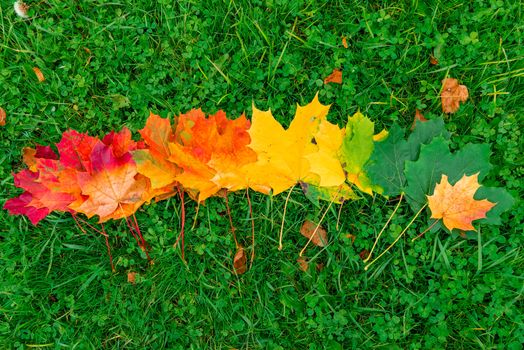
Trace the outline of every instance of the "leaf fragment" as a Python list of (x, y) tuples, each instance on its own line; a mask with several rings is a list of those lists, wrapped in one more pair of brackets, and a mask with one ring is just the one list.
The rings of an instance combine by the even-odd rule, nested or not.
[(0, 107), (0, 126), (5, 126), (6, 124), (6, 113), (4, 109)]
[(459, 108), (461, 102), (465, 102), (469, 95), (467, 87), (459, 84), (457, 79), (451, 78), (447, 78), (442, 81), (442, 87), (441, 98), (442, 108), (443, 112), (448, 114), (456, 112)]
[(243, 247), (239, 246), (234, 257), (233, 263), (234, 267), (234, 270), (237, 275), (241, 275), (247, 271), (247, 255)]
[(336, 69), (333, 69), (332, 73), (324, 79), (324, 84), (333, 83), (338, 84), (342, 84), (342, 72), (340, 69), (334, 68)]
[(37, 67), (33, 67), (33, 70), (39, 82), (41, 82), (45, 81), (45, 78), (43, 74), (39, 68)]

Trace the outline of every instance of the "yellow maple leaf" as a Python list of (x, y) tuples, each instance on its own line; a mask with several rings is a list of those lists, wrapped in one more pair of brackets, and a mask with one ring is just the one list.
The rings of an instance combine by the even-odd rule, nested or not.
[(474, 194), (480, 186), (478, 182), (478, 173), (471, 176), (464, 176), (453, 185), (449, 184), (447, 175), (442, 175), (441, 182), (436, 185), (433, 196), (427, 196), (432, 215), (431, 218), (438, 219), (442, 219), (445, 226), (450, 230), (455, 228), (467, 231), (476, 229), (472, 226), (472, 221), (486, 217), (486, 213), (496, 204), (485, 199), (481, 200), (474, 200)]
[(284, 191), (299, 181), (322, 186), (340, 186), (345, 179), (336, 151), (340, 146), (343, 132), (338, 126), (329, 123), (326, 119), (330, 106), (320, 104), (317, 93), (312, 102), (304, 106), (297, 106), (296, 114), (287, 130), (275, 120), (270, 110), (262, 111), (253, 106), (252, 126), (249, 131), (251, 139), (249, 147), (255, 151), (258, 157), (257, 161), (244, 170), (249, 179), (250, 187), (265, 187), (273, 189), (273, 195)]

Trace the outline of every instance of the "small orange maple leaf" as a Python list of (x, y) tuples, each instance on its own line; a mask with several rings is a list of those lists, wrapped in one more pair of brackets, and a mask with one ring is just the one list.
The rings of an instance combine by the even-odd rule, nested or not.
[(461, 102), (465, 102), (469, 96), (468, 90), (465, 85), (459, 85), (458, 80), (453, 78), (447, 78), (442, 81), (443, 85), (441, 95), (442, 109), (444, 113), (455, 113), (459, 108)]
[(449, 184), (447, 175), (442, 175), (441, 182), (435, 186), (434, 194), (427, 197), (432, 214), (431, 218), (438, 219), (442, 219), (445, 226), (450, 230), (455, 228), (467, 231), (471, 230), (475, 231), (472, 221), (486, 217), (486, 213), (496, 204), (491, 202), (486, 199), (478, 200), (474, 200), (474, 194), (480, 186), (478, 182), (478, 173), (470, 176), (465, 175), (453, 185)]

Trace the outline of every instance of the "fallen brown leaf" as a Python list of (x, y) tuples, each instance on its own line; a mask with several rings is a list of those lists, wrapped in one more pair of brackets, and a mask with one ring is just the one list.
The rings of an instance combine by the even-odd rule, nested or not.
[(433, 65), (438, 65), (439, 62), (437, 58), (431, 54), (430, 57), (430, 63)]
[(33, 67), (33, 70), (39, 81), (40, 82), (46, 81), (45, 80), (45, 78), (43, 74), (39, 68), (37, 67)]
[(327, 243), (327, 234), (326, 230), (309, 220), (305, 220), (300, 230), (300, 233), (307, 238), (312, 240), (310, 241), (317, 246), (324, 247)]
[(344, 48), (348, 48), (349, 47), (347, 41), (346, 37), (344, 35), (342, 38), (342, 43), (344, 47)]
[(465, 102), (469, 95), (467, 87), (464, 85), (459, 85), (458, 80), (453, 78), (447, 78), (442, 81), (443, 86), (442, 87), (441, 99), (442, 105), (442, 109), (444, 113), (455, 113), (459, 108), (460, 102)]
[(235, 273), (239, 275), (245, 273), (247, 270), (247, 258), (246, 253), (243, 247), (241, 247), (241, 246), (237, 248), (237, 251), (234, 257), (234, 263), (233, 261), (234, 269)]
[(335, 68), (331, 74), (327, 77), (324, 80), (324, 84), (332, 83), (341, 84), (342, 84), (342, 71), (338, 69)]
[(302, 271), (307, 272), (309, 268), (309, 264), (308, 260), (304, 257), (299, 257), (297, 260), (298, 265), (299, 263), (299, 269)]
[(410, 130), (412, 130), (415, 128), (417, 121), (420, 122), (425, 122), (429, 120), (427, 119), (426, 119), (420, 111), (421, 110), (416, 109), (414, 119), (411, 127)]

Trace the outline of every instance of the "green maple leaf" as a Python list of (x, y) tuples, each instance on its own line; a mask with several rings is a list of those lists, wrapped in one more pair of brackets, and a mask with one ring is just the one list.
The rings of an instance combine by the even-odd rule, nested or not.
[[(405, 175), (407, 182), (405, 189), (406, 199), (414, 211), (418, 211), (421, 207), (427, 203), (427, 196), (432, 195), (436, 185), (440, 180), (443, 174), (447, 175), (450, 183), (455, 183), (465, 175), (470, 176), (478, 173), (479, 182), (483, 180), (493, 166), (489, 163), (490, 151), (489, 144), (468, 144), (453, 154), (449, 149), (449, 142), (442, 137), (437, 137), (429, 145), (422, 145), (420, 155), (416, 161), (407, 161), (405, 165)], [(481, 187), (475, 194), (475, 200), (486, 199), (493, 203), (498, 203), (487, 214), (486, 218), (478, 221), (491, 224), (500, 224), (500, 214), (513, 206), (513, 199), (506, 190), (501, 188)]]
[(391, 129), (388, 137), (384, 141), (376, 142), (374, 151), (365, 167), (365, 169), (372, 183), (383, 188), (383, 195), (394, 196), (399, 195), (403, 192), (406, 185), (406, 178), (404, 172), (405, 162), (414, 160), (418, 158), (421, 145), (431, 142), (434, 138), (439, 136), (443, 138), (448, 139), (450, 135), (445, 128), (443, 119), (441, 118), (421, 123), (417, 123), (413, 132), (406, 141), (404, 138), (405, 130), (395, 124)]
[(374, 146), (373, 136), (374, 134), (374, 123), (362, 114), (358, 112), (349, 118), (346, 127), (345, 134), (339, 154), (340, 159), (345, 171), (348, 182), (355, 184), (361, 191), (370, 194), (374, 191), (379, 192), (383, 191), (377, 186), (373, 186), (366, 173), (364, 167), (373, 152)]

